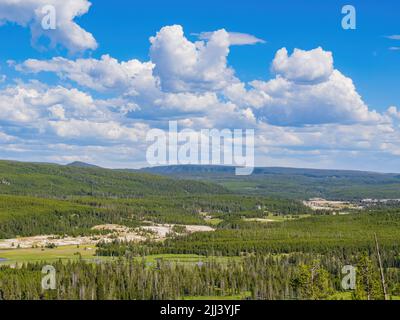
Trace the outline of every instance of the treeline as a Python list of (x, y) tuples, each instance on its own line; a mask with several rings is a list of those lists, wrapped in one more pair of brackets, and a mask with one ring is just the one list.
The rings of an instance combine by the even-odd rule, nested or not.
[[(121, 259), (117, 261), (95, 264), (82, 261), (53, 264), (56, 271), (56, 290), (43, 290), (41, 284), (43, 263), (27, 264), (17, 269), (11, 269), (7, 267), (0, 267), (0, 299), (11, 300), (36, 299), (78, 299), (82, 300), (129, 299), (149, 300), (193, 298), (204, 296), (213, 296), (217, 297), (238, 296), (254, 299), (332, 299), (335, 293), (343, 293), (340, 283), (343, 276), (340, 271), (343, 265), (349, 263), (332, 255), (328, 255), (317, 261), (313, 255), (293, 254), (288, 256), (252, 256), (240, 259), (227, 260), (223, 262), (210, 261), (191, 265), (167, 262), (161, 259), (154, 263), (149, 263), (145, 260)], [(357, 299), (382, 299), (382, 291), (379, 286), (379, 273), (374, 260), (366, 255), (359, 255), (352, 260), (360, 274), (357, 289), (350, 297)], [(400, 271), (385, 272), (388, 285), (387, 289), (390, 295), (400, 295)], [(368, 278), (367, 286), (362, 280)]]
[(60, 234), (79, 235), (92, 233), (91, 228), (96, 225), (112, 223), (135, 227), (144, 224), (144, 221), (151, 221), (155, 223), (164, 223), (188, 225), (199, 224), (207, 224), (201, 212), (207, 212), (207, 214), (227, 220), (238, 219), (243, 216), (255, 217), (265, 215), (266, 211), (279, 214), (302, 213), (307, 210), (300, 202), (269, 199), (260, 197), (233, 195), (193, 195), (169, 197), (165, 196), (149, 196), (130, 199), (118, 198), (78, 197), (70, 197), (64, 200), (48, 199), (22, 196), (0, 195), (0, 238), (10, 238), (18, 236), (29, 236), (43, 234)]
[(377, 199), (400, 199), (400, 175), (396, 174), (385, 174), (362, 172), (335, 171), (325, 170), (320, 171), (304, 169), (287, 169), (283, 168), (262, 173), (258, 173), (257, 167), (254, 174), (250, 176), (241, 176), (218, 174), (218, 173), (207, 175), (186, 175), (187, 178), (206, 178), (210, 181), (215, 181), (235, 192), (242, 193), (262, 195), (279, 198), (306, 199), (317, 197), (333, 200), (359, 200), (368, 198)]
[(141, 225), (139, 220), (134, 218), (127, 218), (130, 213), (111, 208), (106, 209), (77, 204), (66, 201), (34, 198), (30, 197), (12, 196), (0, 195), (0, 239), (12, 238), (19, 236), (30, 236), (44, 234), (53, 234), (62, 235), (67, 234), (72, 236), (92, 234), (96, 233), (90, 229), (96, 225), (107, 223), (111, 223), (122, 224), (133, 227)]
[(221, 195), (203, 195), (188, 197), (186, 201), (191, 203), (194, 208), (200, 208), (204, 211), (213, 213), (217, 217), (219, 213), (222, 218), (227, 218), (227, 215), (236, 216), (239, 212), (241, 216), (252, 217), (263, 217), (267, 213), (275, 213), (283, 215), (295, 215), (308, 214), (312, 212), (310, 208), (306, 207), (301, 201), (292, 200), (257, 196)]
[(260, 223), (235, 220), (228, 224), (225, 229), (219, 229), (214, 232), (192, 234), (188, 236), (178, 236), (161, 243), (117, 243), (99, 244), (98, 255), (115, 256), (124, 256), (126, 251), (138, 254), (161, 253), (237, 256), (245, 254), (259, 254), (303, 252), (321, 254), (332, 252), (339, 257), (351, 255), (361, 251), (373, 252), (375, 247), (374, 236), (375, 232), (387, 258), (393, 266), (400, 267), (400, 235), (398, 231), (400, 226), (400, 214), (388, 212), (374, 212), (340, 216), (320, 216), (277, 223)]

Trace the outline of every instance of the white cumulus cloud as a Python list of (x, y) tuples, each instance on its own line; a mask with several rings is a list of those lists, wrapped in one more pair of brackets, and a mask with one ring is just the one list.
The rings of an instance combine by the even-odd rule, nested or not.
[[(15, 23), (21, 26), (30, 28), (32, 36), (32, 41), (35, 45), (41, 37), (45, 37), (49, 39), (52, 47), (59, 45), (63, 46), (72, 52), (77, 52), (89, 49), (96, 49), (98, 45), (93, 35), (82, 28), (73, 20), (83, 15), (89, 11), (91, 3), (87, 0), (0, 0), (0, 23)], [(42, 9), (47, 6), (51, 6), (55, 9), (56, 29), (47, 30), (42, 27), (42, 22), (48, 13)]]
[(194, 43), (188, 40), (184, 35), (183, 28), (178, 25), (164, 27), (158, 32), (156, 36), (150, 38), (151, 45), (150, 52), (151, 60), (155, 65), (154, 74), (160, 78), (162, 88), (167, 91), (181, 92), (186, 91), (192, 91), (219, 90), (235, 80), (233, 70), (227, 66), (227, 59), (230, 44), (229, 35), (224, 29), (220, 30), (213, 33), (207, 42), (201, 41)]
[(72, 139), (87, 140), (87, 139), (107, 142), (108, 140), (122, 142), (137, 142), (140, 137), (143, 141), (145, 137), (144, 133), (149, 129), (147, 125), (141, 124), (136, 124), (133, 126), (129, 127), (113, 121), (103, 122), (98, 122), (83, 120), (72, 119), (67, 121), (50, 121), (49, 124), (59, 137)]
[(286, 48), (279, 49), (272, 64), (272, 70), (277, 74), (289, 80), (307, 83), (316, 83), (328, 80), (333, 72), (333, 61), (332, 52), (324, 51), (321, 47), (308, 51), (297, 49), (295, 49), (292, 55), (288, 56), (288, 52)]
[(358, 93), (352, 79), (345, 76), (339, 71), (334, 69), (332, 54), (319, 48), (309, 51), (295, 50), (292, 56), (287, 56), (287, 52), (284, 48), (278, 51), (273, 62), (273, 71), (277, 73), (276, 78), (268, 81), (253, 81), (249, 83), (251, 89), (247, 91), (244, 84), (234, 84), (225, 90), (226, 96), (240, 105), (248, 106), (253, 108), (257, 116), (272, 124), (287, 126), (292, 125), (296, 126), (329, 123), (340, 123), (347, 124), (361, 122), (375, 123), (381, 120), (382, 116), (376, 112), (370, 110)]
[[(67, 144), (57, 155), (59, 161), (90, 155), (92, 150), (97, 150), (96, 155), (102, 157), (102, 152), (111, 152), (107, 162), (117, 162), (124, 156), (124, 162), (144, 154), (144, 135), (149, 128), (167, 128), (167, 120), (177, 120), (180, 127), (198, 130), (205, 128), (255, 128), (257, 137), (256, 150), (258, 158), (266, 161), (257, 165), (283, 164), (328, 167), (346, 166), (346, 162), (355, 163), (361, 157), (369, 158), (372, 164), (382, 157), (395, 166), (400, 138), (400, 110), (393, 106), (382, 112), (377, 112), (370, 108), (360, 95), (353, 80), (334, 67), (334, 54), (321, 48), (310, 50), (295, 49), (290, 55), (286, 48), (279, 49), (272, 63), (270, 79), (241, 82), (228, 62), (229, 49), (233, 42), (231, 34), (222, 29), (211, 33), (201, 41), (193, 42), (186, 38), (181, 25), (163, 27), (151, 40), (150, 60), (143, 62), (135, 59), (120, 61), (106, 54), (101, 57), (71, 60), (61, 57), (45, 60), (30, 59), (20, 64), (11, 61), (9, 66), (26, 73), (52, 72), (59, 76), (60, 86), (48, 86), (33, 81), (28, 84), (18, 83), (0, 88), (0, 131), (9, 136), (16, 136), (29, 127), (29, 136), (38, 141), (37, 151), (42, 145)], [(19, 145), (10, 140), (3, 143), (3, 149), (15, 154), (26, 148), (33, 155), (35, 150), (26, 143)], [(6, 141), (3, 135), (0, 140)]]
[(135, 95), (139, 91), (143, 91), (155, 86), (155, 80), (152, 73), (154, 66), (151, 62), (142, 63), (135, 59), (128, 61), (119, 62), (118, 60), (107, 55), (103, 55), (100, 59), (83, 59), (71, 60), (61, 57), (56, 57), (50, 60), (27, 59), (24, 63), (16, 66), (16, 70), (33, 73), (46, 72), (53, 72), (57, 74), (62, 78), (66, 78), (71, 80), (82, 86), (99, 91), (118, 91)]

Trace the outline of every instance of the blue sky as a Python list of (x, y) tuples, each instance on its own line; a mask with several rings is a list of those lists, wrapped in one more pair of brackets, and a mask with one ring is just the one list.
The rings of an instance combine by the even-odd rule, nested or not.
[[(400, 172), (399, 112), (400, 102), (400, 49), (400, 41), (387, 37), (400, 35), (400, 3), (394, 0), (330, 1), (303, 0), (255, 1), (133, 1), (116, 0), (112, 2), (93, 0), (89, 9), (87, 0), (74, 0), (77, 7), (85, 12), (81, 17), (57, 0), (27, 0), (25, 4), (11, 8), (0, 0), (0, 39), (0, 74), (6, 77), (0, 85), (4, 101), (18, 106), (12, 110), (6, 109), (0, 118), (1, 158), (67, 163), (71, 160), (82, 160), (113, 167), (132, 167), (145, 165), (142, 138), (133, 136), (145, 128), (164, 127), (167, 119), (178, 119), (196, 129), (206, 126), (219, 128), (254, 127), (261, 137), (256, 164), (328, 168), (358, 169)], [(246, 45), (223, 45), (223, 34), (214, 40), (218, 45), (218, 51), (208, 53), (219, 57), (206, 71), (194, 65), (195, 75), (168, 65), (172, 54), (180, 47), (182, 36), (176, 34), (177, 29), (168, 30), (156, 39), (157, 45), (149, 42), (163, 27), (177, 25), (184, 31), (184, 40), (193, 43), (199, 40), (197, 34), (222, 30), (250, 35), (266, 42)], [(72, 32), (58, 28), (52, 35), (43, 30), (39, 43), (42, 47), (32, 44), (32, 33), (39, 20), (32, 11), (48, 3), (54, 5), (64, 20), (64, 12), (71, 10), (72, 19), (66, 18), (69, 27), (79, 26), (80, 30)], [(139, 76), (136, 84), (112, 72), (126, 72), (121, 64), (135, 59), (141, 63), (153, 63), (155, 68), (149, 71), (161, 88), (143, 81), (149, 74)], [(341, 26), (341, 8), (346, 4), (354, 5), (357, 13), (357, 30), (344, 30)], [(101, 63), (90, 71), (81, 66), (101, 60), (106, 54), (119, 65), (108, 71)], [(121, 132), (117, 135), (107, 134), (95, 136), (77, 128), (86, 122), (92, 130)], [(221, 75), (211, 80), (212, 86), (205, 88), (204, 79), (213, 69)], [(173, 35), (177, 41), (176, 48), (166, 42)], [(277, 53), (286, 47), (286, 54), (278, 62)], [(295, 49), (301, 50), (298, 59), (290, 59)], [(271, 88), (277, 78), (283, 81), (276, 90)], [(305, 68), (303, 64), (308, 58), (316, 63)], [(203, 102), (205, 111), (192, 106)], [(56, 49), (48, 45), (49, 38), (56, 43)], [(78, 60), (82, 62), (71, 69), (70, 63)], [(115, 79), (112, 83), (101, 83), (105, 78)], [(180, 80), (179, 84), (170, 79), (169, 74)], [(89, 115), (87, 109), (97, 112), (98, 116)], [(52, 117), (44, 113), (44, 109), (53, 111)], [(31, 98), (32, 93), (48, 99)], [(307, 75), (320, 72), (317, 79)], [(54, 63), (54, 58), (63, 58), (62, 62)], [(340, 97), (337, 102), (330, 100), (335, 95)], [(241, 83), (245, 91), (238, 91)], [(25, 118), (20, 115), (24, 112), (29, 113)], [(157, 101), (150, 98), (159, 94)], [(31, 64), (24, 63), (29, 59), (33, 59)], [(82, 101), (80, 109), (75, 106)], [(244, 113), (252, 116), (243, 118)], [(116, 102), (109, 99), (125, 100)]]
[[(394, 0), (378, 1), (369, 0), (351, 1), (357, 10), (357, 31), (346, 31), (341, 28), (341, 8), (349, 1), (322, 1), (318, 0), (296, 1), (291, 0), (273, 1), (250, 0), (245, 2), (237, 1), (216, 1), (206, 0), (197, 3), (183, 0), (163, 1), (136, 1), (116, 0), (111, 6), (107, 1), (97, 0), (87, 14), (77, 20), (81, 26), (93, 33), (99, 43), (99, 49), (83, 55), (97, 57), (107, 53), (121, 60), (127, 60), (134, 57), (143, 60), (148, 59), (149, 37), (165, 25), (182, 24), (188, 34), (221, 29), (249, 33), (266, 40), (267, 44), (251, 47), (237, 47), (232, 50), (229, 60), (242, 80), (264, 79), (269, 76), (269, 64), (277, 50), (284, 46), (290, 49), (296, 48), (311, 49), (320, 46), (327, 50), (333, 51), (335, 55), (335, 65), (356, 82), (358, 90), (371, 107), (378, 109), (397, 103), (400, 99), (399, 81), (400, 67), (399, 58), (400, 52), (387, 50), (389, 47), (396, 46), (396, 42), (383, 36), (395, 34), (400, 28), (400, 3)], [(38, 52), (30, 44), (30, 33), (28, 29), (10, 25), (0, 28), (0, 37), (7, 40), (0, 43), (0, 57), (3, 62), (10, 59), (21, 60), (32, 58), (52, 57), (61, 51)]]

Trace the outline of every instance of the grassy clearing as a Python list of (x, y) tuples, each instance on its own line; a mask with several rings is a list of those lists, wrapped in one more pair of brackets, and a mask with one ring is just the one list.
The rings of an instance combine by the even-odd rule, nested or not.
[(212, 218), (205, 221), (207, 222), (207, 223), (213, 226), (216, 226), (225, 220), (217, 218)]
[(234, 300), (238, 301), (240, 300), (244, 300), (248, 298), (251, 298), (251, 294), (250, 292), (246, 292), (238, 295), (222, 296), (190, 296), (182, 297), (182, 300), (227, 300)]
[(0, 265), (12, 265), (33, 262), (41, 262), (39, 261), (51, 262), (60, 260), (64, 260), (68, 261), (73, 260), (77, 260), (81, 257), (84, 259), (94, 260), (99, 258), (103, 259), (104, 258), (95, 256), (96, 248), (92, 245), (82, 245), (78, 247), (76, 246), (67, 246), (59, 247), (51, 249), (45, 248), (14, 249), (8, 250), (0, 250), (0, 258), (6, 259), (5, 261), (1, 261)]
[(352, 300), (352, 292), (348, 291), (349, 292), (337, 292), (332, 295), (327, 299), (329, 300)]
[[(75, 246), (64, 246), (51, 249), (47, 248), (12, 249), (8, 250), (0, 250), (0, 259), (7, 259), (4, 261), (0, 261), (0, 265), (19, 265), (23, 263), (36, 262), (52, 262), (60, 260), (67, 261), (77, 260), (81, 258), (89, 261), (106, 260), (113, 259), (110, 257), (100, 257), (95, 255), (96, 247), (92, 245), (80, 245), (79, 247)], [(205, 263), (207, 262), (226, 263), (233, 258), (231, 257), (208, 257), (192, 254), (159, 254), (143, 257), (135, 257), (135, 261), (141, 261), (144, 259), (145, 262), (151, 264), (155, 264), (159, 261), (181, 264), (188, 264), (193, 265), (201, 262)], [(240, 257), (235, 258), (240, 259)]]
[[(332, 295), (327, 299), (329, 300), (353, 300), (352, 298), (353, 292), (349, 291), (345, 292), (338, 292)], [(390, 296), (389, 300), (400, 300), (400, 296)]]
[(264, 223), (277, 222), (282, 222), (301, 219), (308, 218), (312, 217), (311, 216), (310, 214), (298, 215), (299, 216), (285, 215), (276, 215), (270, 214), (268, 215), (267, 215), (263, 218), (246, 218), (242, 219), (245, 221), (252, 222), (260, 222)]

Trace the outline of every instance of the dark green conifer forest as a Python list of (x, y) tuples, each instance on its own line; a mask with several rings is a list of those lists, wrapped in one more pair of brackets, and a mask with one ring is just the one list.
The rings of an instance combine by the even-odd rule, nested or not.
[[(384, 288), (389, 299), (400, 299), (400, 206), (395, 202), (376, 203), (359, 208), (361, 198), (353, 201), (354, 206), (342, 214), (328, 210), (313, 210), (302, 202), (308, 198), (294, 197), (278, 197), (274, 194), (239, 192), (223, 183), (209, 179), (205, 182), (188, 180), (181, 177), (163, 177), (148, 173), (85, 167), (74, 167), (1, 161), (0, 166), (0, 181), (7, 182), (0, 184), (0, 299), (10, 300), (31, 299), (81, 299), (85, 300), (108, 299), (197, 299), (202, 297), (230, 299), (310, 299), (314, 300), (335, 299), (380, 300), (385, 298)], [(93, 243), (90, 259), (87, 246), (76, 245), (72, 255), (46, 260), (49, 254), (63, 248), (52, 244), (38, 248), (1, 248), (1, 244), (8, 239), (48, 235), (61, 239), (65, 237), (86, 237), (100, 240), (108, 231), (95, 228), (100, 225), (117, 225), (142, 232), (146, 237), (140, 241), (102, 240)], [(341, 284), (344, 275), (341, 270), (344, 265), (350, 265), (357, 269), (355, 290), (344, 290)], [(42, 289), (42, 267), (50, 264), (56, 269), (56, 287), (52, 290)], [(155, 239), (144, 228), (154, 226), (173, 226), (164, 239)], [(213, 228), (211, 232), (186, 232), (186, 226), (199, 226)], [(382, 267), (379, 263), (375, 235), (378, 241)], [(37, 259), (33, 259), (30, 250), (38, 253)], [(382, 274), (386, 282), (382, 286)]]

